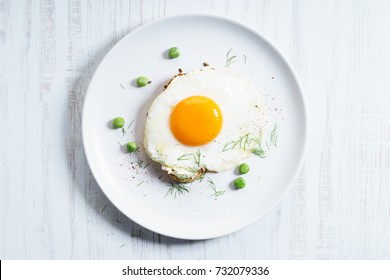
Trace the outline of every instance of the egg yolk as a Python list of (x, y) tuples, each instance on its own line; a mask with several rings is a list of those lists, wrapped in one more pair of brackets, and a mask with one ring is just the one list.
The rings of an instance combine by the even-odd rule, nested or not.
[(170, 118), (170, 126), (172, 132), (178, 141), (187, 146), (198, 146), (206, 144), (213, 140), (219, 133), (222, 127), (222, 123), (223, 121), (221, 111), (218, 105), (210, 98), (203, 96), (191, 96), (179, 102), (172, 111)]

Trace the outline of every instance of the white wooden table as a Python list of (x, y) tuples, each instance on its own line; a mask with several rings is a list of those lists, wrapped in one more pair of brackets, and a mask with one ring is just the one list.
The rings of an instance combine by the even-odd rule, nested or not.
[[(390, 259), (390, 1), (218, 1), (164, 0), (158, 1), (108, 1), (0, 0), (0, 259)], [(280, 48), (293, 64), (302, 82), (308, 102), (310, 130), (305, 164), (291, 190), (281, 203), (267, 215), (249, 228), (221, 238), (203, 241), (177, 240), (150, 232), (128, 219), (115, 208), (102, 193), (93, 178), (83, 153), (80, 127), (83, 101), (89, 82), (98, 64), (111, 47), (126, 34), (141, 25), (163, 16), (190, 12), (206, 12), (223, 14), (247, 24), (260, 31)]]

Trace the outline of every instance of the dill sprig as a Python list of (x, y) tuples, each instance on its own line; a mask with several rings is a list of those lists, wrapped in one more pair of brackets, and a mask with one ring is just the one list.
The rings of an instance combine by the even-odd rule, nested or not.
[[(264, 159), (266, 155), (265, 151), (262, 146), (262, 132), (260, 131), (257, 137), (253, 137), (249, 134), (251, 133), (246, 134), (238, 139), (237, 141), (231, 141), (226, 143), (223, 148), (222, 151), (223, 152), (234, 149), (237, 147), (245, 151), (249, 149), (253, 153), (258, 156)], [(276, 131), (277, 127), (272, 131), (275, 133), (271, 134), (273, 143), (276, 147), (276, 142), (277, 138)], [(254, 142), (256, 146), (254, 148), (253, 146), (253, 142)], [(268, 148), (268, 143), (266, 143), (266, 144)]]
[(226, 192), (224, 191), (222, 191), (218, 190), (213, 180), (209, 177), (207, 177), (207, 182), (208, 182), (210, 187), (213, 191), (212, 196), (217, 197), (222, 195)]
[(142, 166), (143, 160), (142, 159), (138, 159), (136, 163), (137, 163), (140, 168)]
[[(264, 158), (266, 157), (266, 153), (262, 146), (262, 140), (263, 136), (262, 131), (260, 131), (257, 137), (252, 139), (257, 145), (257, 147), (256, 148), (252, 148), (251, 151), (254, 154), (260, 157), (260, 158)], [(268, 146), (268, 143), (265, 144)]]
[(195, 162), (198, 167), (200, 166), (200, 159), (201, 153), (199, 149), (197, 149), (199, 150), (195, 153), (193, 155)]
[(236, 57), (235, 55), (231, 55), (232, 48), (227, 52), (226, 57), (226, 61), (225, 66), (227, 67), (231, 65), (231, 64), (235, 62)]
[(137, 184), (136, 188), (137, 187), (144, 183), (144, 180), (142, 181), (138, 184)]
[(261, 146), (258, 147), (251, 150), (253, 154), (254, 154), (262, 158), (265, 158), (266, 154), (264, 150)]
[(183, 155), (177, 158), (177, 160), (189, 160), (190, 159), (192, 154), (183, 154)]
[(137, 166), (143, 169), (146, 169), (150, 164), (150, 162), (148, 162), (143, 166), (141, 165), (145, 162), (141, 159), (138, 159), (136, 163), (139, 165)]
[(225, 192), (226, 191), (215, 191), (212, 195), (216, 197), (223, 195)]
[(246, 54), (243, 54), (244, 63), (245, 65), (247, 61), (247, 57)]
[(144, 166), (141, 165), (145, 162), (143, 160), (139, 158), (136, 162), (138, 165), (138, 167), (142, 167), (140, 168), (144, 169), (149, 166), (150, 162), (151, 161), (147, 162)]
[(122, 129), (122, 135), (125, 136), (126, 134), (126, 130), (122, 127), (121, 131)]
[(222, 150), (222, 152), (224, 152), (232, 149), (234, 148), (230, 147), (230, 145), (235, 143), (235, 141), (231, 141), (226, 143), (225, 144)]
[(269, 140), (270, 144), (270, 146), (274, 146), (277, 147), (278, 133), (277, 135), (278, 124), (275, 124), (275, 125), (272, 131), (271, 132)]
[(177, 195), (181, 195), (189, 192), (189, 188), (182, 183), (176, 183), (178, 184), (170, 183), (169, 188), (165, 196), (166, 198), (168, 195), (172, 195), (175, 199)]
[(250, 133), (247, 133), (247, 134), (241, 137), (236, 141), (231, 141), (226, 143), (223, 148), (222, 151), (223, 152), (234, 149), (238, 144), (241, 150), (242, 149), (246, 150), (247, 145), (250, 143), (251, 139), (249, 139), (249, 137)]
[(130, 129), (131, 125), (132, 125), (134, 121), (133, 119), (129, 125), (128, 125), (127, 129)]

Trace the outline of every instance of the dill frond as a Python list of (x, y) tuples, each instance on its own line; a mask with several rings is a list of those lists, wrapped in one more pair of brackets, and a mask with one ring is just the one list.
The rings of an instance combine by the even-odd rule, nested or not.
[(257, 148), (252, 149), (252, 153), (260, 157), (261, 158), (265, 158), (265, 153), (264, 149), (260, 146)]
[(189, 188), (182, 183), (176, 183), (178, 184), (171, 183), (169, 188), (165, 196), (166, 198), (168, 195), (172, 195), (175, 199), (177, 195), (181, 195), (189, 192)]
[(199, 149), (197, 149), (199, 150), (195, 153), (193, 155), (195, 162), (198, 167), (200, 166), (200, 161), (201, 153)]
[(144, 183), (144, 180), (142, 181), (138, 184), (137, 184), (136, 188), (137, 187)]
[(271, 132), (269, 140), (270, 144), (270, 146), (273, 146), (277, 147), (278, 134), (277, 132), (278, 126), (279, 128), (278, 124), (275, 124), (275, 125), (272, 131)]
[(222, 191), (218, 190), (213, 180), (209, 177), (207, 177), (207, 181), (209, 185), (209, 186), (212, 190), (213, 191), (212, 196), (217, 197), (222, 195), (226, 192), (224, 191)]
[(226, 61), (225, 66), (228, 67), (233, 63), (235, 62), (236, 56), (234, 55), (231, 56), (231, 54), (232, 48), (227, 52), (226, 57)]
[(189, 160), (192, 154), (183, 154), (183, 155), (177, 158), (177, 160)]
[(231, 147), (229, 146), (233, 144), (233, 146), (235, 142), (234, 141), (230, 141), (230, 142), (225, 143), (223, 150), (222, 148), (222, 152), (223, 152), (233, 149), (232, 145)]
[(133, 123), (134, 121), (133, 119), (129, 125), (128, 125), (127, 129), (129, 129)]

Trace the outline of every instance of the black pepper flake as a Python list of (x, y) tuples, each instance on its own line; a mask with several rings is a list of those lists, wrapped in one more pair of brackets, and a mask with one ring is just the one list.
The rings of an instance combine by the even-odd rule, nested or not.
[(180, 74), (184, 71), (180, 68), (179, 67), (178, 71)]
[(207, 67), (208, 65), (209, 67), (209, 63), (205, 62), (204, 61), (203, 66)]
[(152, 81), (151, 82), (150, 80), (146, 83), (151, 84)]

